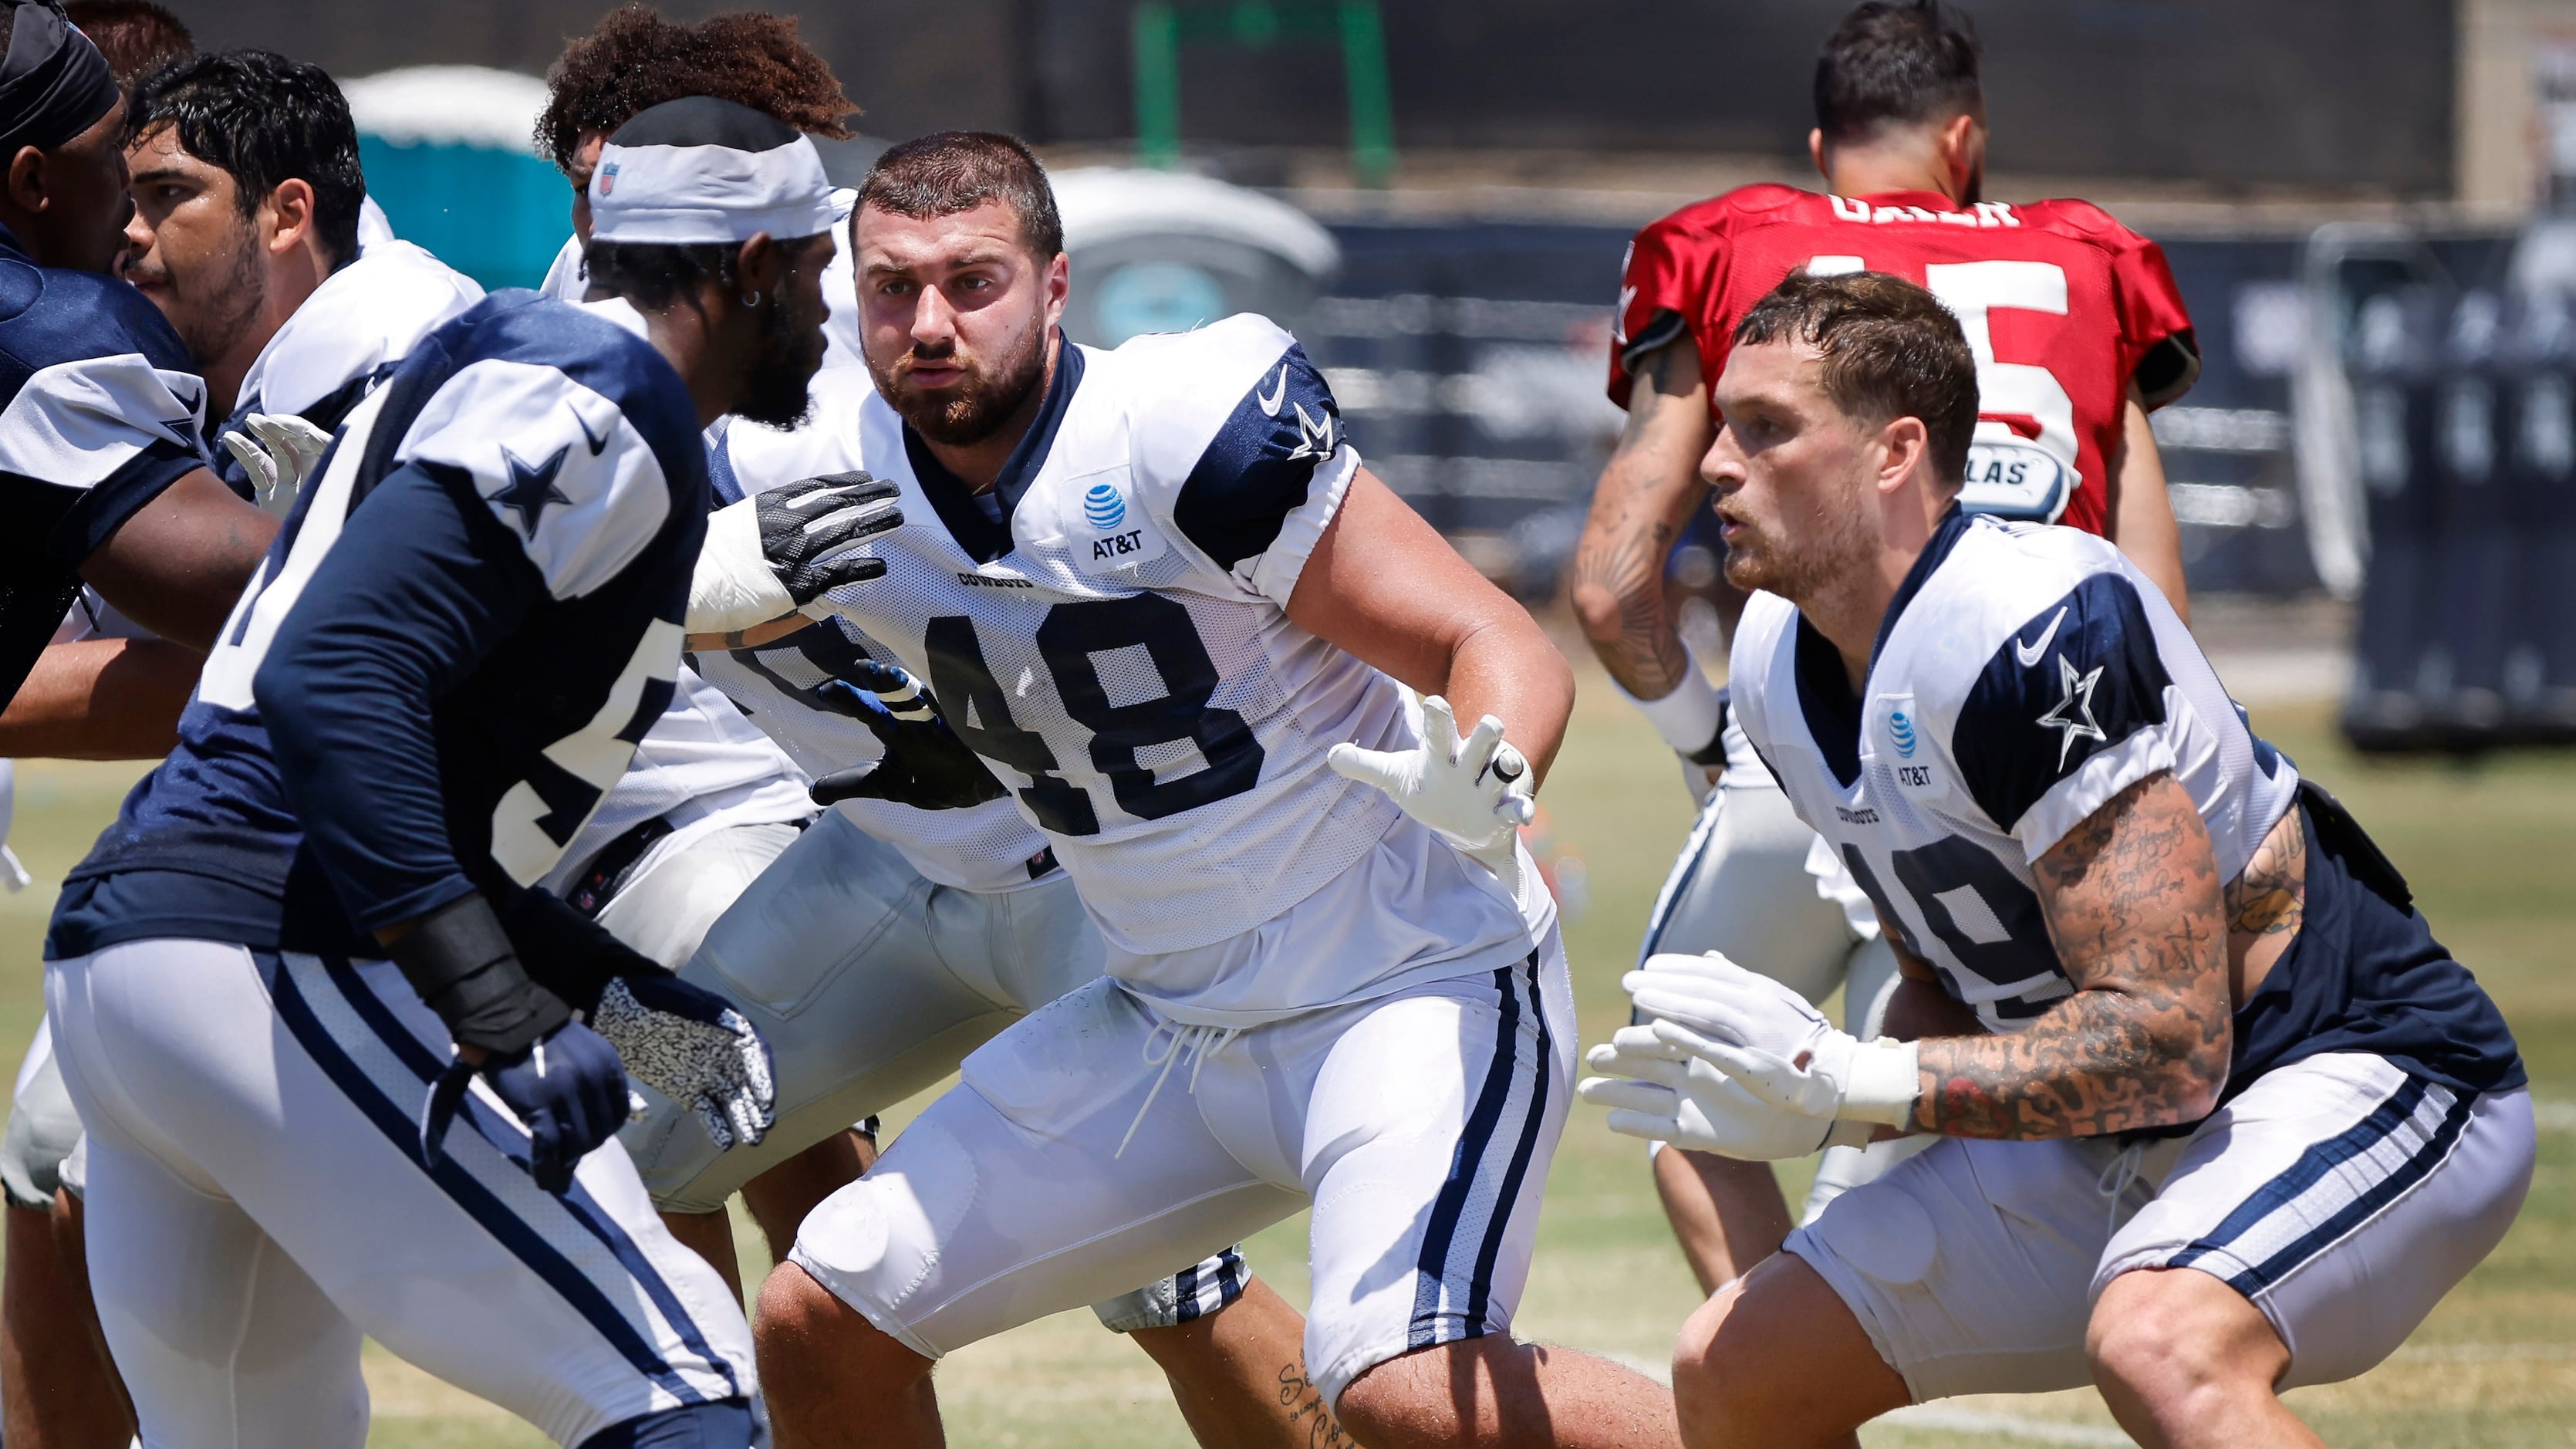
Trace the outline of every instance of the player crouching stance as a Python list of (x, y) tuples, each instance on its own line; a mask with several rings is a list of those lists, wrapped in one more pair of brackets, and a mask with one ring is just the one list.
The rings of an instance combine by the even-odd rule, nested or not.
[[(940, 1443), (930, 1372), (943, 1353), (1153, 1280), (1312, 1204), (1307, 1369), (1351, 1435), (1366, 1444), (1671, 1444), (1670, 1399), (1642, 1375), (1508, 1337), (1572, 1076), (1571, 1001), (1552, 909), (1514, 831), (1571, 709), (1571, 675), (1542, 632), (1359, 464), (1321, 376), (1286, 333), (1250, 315), (1105, 351), (1071, 345), (1057, 329), (1068, 282), (1052, 194), (1026, 149), (1006, 138), (952, 134), (893, 147), (861, 187), (853, 228), (864, 351), (878, 391), (860, 404), (870, 470), (899, 486), (906, 522), (874, 545), (886, 576), (834, 594), (833, 605), (930, 685), (943, 715), (1043, 832), (1107, 942), (1107, 976), (1042, 1007), (965, 1058), (961, 1081), (909, 1126), (867, 1175), (818, 1205), (764, 1288), (758, 1333), (770, 1404), (783, 1445)], [(1399, 680), (1459, 707), (1424, 700), (1425, 729), (1410, 724)]]
[(670, 696), (709, 492), (700, 428), (724, 413), (792, 420), (821, 352), (819, 274), (832, 249), (826, 181), (809, 143), (759, 114), (699, 97), (639, 114), (610, 145), (597, 234), (663, 250), (655, 285), (585, 309), (506, 292), (439, 329), (351, 413), (208, 660), (172, 757), (141, 785), (61, 895), (49, 943), (48, 998), (66, 1082), (90, 1132), (89, 1233), (101, 1319), (152, 1445), (358, 1446), (367, 1436), (361, 1334), (575, 1446), (747, 1446), (754, 1436), (748, 1326), (716, 1273), (667, 1235), (612, 1134), (630, 1112), (624, 1067), (674, 1100), (708, 1100), (735, 1134), (756, 1138), (773, 1112), (765, 1046), (722, 1002), (675, 982), (531, 883), (555, 864)]
[(1733, 698), (1752, 742), (1873, 899), (1907, 972), (1882, 1040), (1856, 1042), (1783, 987), (1720, 959), (1628, 978), (1649, 1026), (1628, 1028), (1591, 1063), (1634, 1079), (1585, 1082), (1618, 1128), (1756, 1159), (1910, 1131), (1943, 1138), (1878, 1181), (1852, 1190), (1689, 1321), (1674, 1366), (1684, 1437), (1695, 1446), (1851, 1443), (1856, 1425), (1912, 1400), (2099, 1384), (2124, 1428), (2149, 1445), (2319, 1444), (2275, 1392), (2355, 1376), (2385, 1358), (2508, 1229), (2533, 1172), (2534, 1118), (2515, 1046), (2495, 1006), (2410, 909), (2405, 884), (2346, 813), (2246, 726), (2171, 608), (2112, 545), (2073, 530), (1972, 519), (1954, 506), (1977, 406), (1972, 358), (1956, 323), (1929, 294), (1897, 278), (1793, 275), (1745, 316), (1715, 397), (1726, 424), (1706, 460), (1738, 585), (1757, 590), (1732, 651)]

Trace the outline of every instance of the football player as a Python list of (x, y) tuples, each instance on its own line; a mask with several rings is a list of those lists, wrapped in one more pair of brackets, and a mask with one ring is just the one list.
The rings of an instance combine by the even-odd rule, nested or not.
[(1930, 1134), (1929, 1148), (1839, 1198), (1689, 1321), (1674, 1379), (1686, 1441), (1699, 1445), (1850, 1443), (1856, 1425), (1903, 1404), (1962, 1394), (2100, 1387), (2124, 1429), (2146, 1445), (2319, 1445), (2277, 1391), (2354, 1377), (2384, 1359), (2506, 1232), (2529, 1186), (2536, 1142), (2526, 1077), (2500, 1012), (2412, 909), (2405, 881), (2348, 813), (2250, 729), (2159, 587), (2119, 549), (2082, 531), (1973, 515), (1959, 506), (1985, 410), (1970, 326), (1933, 293), (1896, 276), (1796, 273), (1745, 312), (1712, 394), (1726, 421), (1706, 460), (1736, 586), (1753, 591), (1732, 646), (1733, 713), (1795, 807), (1868, 893), (1904, 967), (1883, 1040), (1858, 1041), (1777, 980), (1718, 958), (1627, 978), (1646, 1024), (1595, 1050), (1586, 1097), (1614, 1107), (1613, 1127), (1763, 1160), (1887, 1134)]
[[(588, 834), (665, 831), (641, 858), (612, 840), (585, 871), (586, 841), (566, 853), (570, 900), (604, 899), (600, 921), (648, 954), (677, 967), (739, 897), (683, 979), (724, 995), (763, 1029), (777, 1055), (781, 1121), (762, 1143), (724, 1148), (680, 1105), (658, 1097), (622, 1137), (668, 1227), (734, 1281), (739, 1271), (726, 1201), (736, 1190), (780, 1257), (809, 1209), (874, 1161), (873, 1115), (945, 1076), (965, 1053), (1018, 1016), (1100, 975), (1102, 946), (1041, 837), (1005, 802), (984, 768), (947, 738), (975, 803), (959, 809), (912, 777), (941, 763), (888, 759), (889, 748), (925, 736), (874, 705), (866, 683), (901, 677), (847, 620), (834, 617), (754, 648), (719, 634), (695, 639), (672, 709), (650, 732)], [(601, 137), (641, 107), (694, 88), (759, 109), (812, 135), (839, 136), (852, 107), (823, 59), (798, 41), (793, 18), (740, 12), (689, 25), (628, 5), (573, 42), (552, 69), (539, 143), (575, 185), (574, 236), (548, 276), (547, 290), (575, 299), (591, 285), (584, 252)], [(1094, 1305), (1104, 1324), (1134, 1339), (1166, 1372), (1185, 1417), (1209, 1444), (1308, 1443), (1325, 1412), (1304, 1379), (1297, 1352), (1303, 1320), (1228, 1248), (1149, 1286)], [(825, 272), (827, 349), (814, 394), (826, 418), (790, 432), (721, 421), (712, 432), (717, 500), (740, 503), (736, 473), (781, 483), (866, 467), (854, 424), (869, 383), (856, 349), (856, 288), (843, 251)], [(749, 791), (754, 751), (716, 740), (746, 733), (773, 759), (781, 746), (817, 777), (852, 771), (845, 802), (798, 837), (718, 798), (717, 788)], [(641, 776), (692, 739), (687, 767)], [(675, 815), (703, 842), (676, 855)], [(835, 216), (846, 217), (855, 193), (834, 189)], [(786, 803), (812, 814), (801, 784)], [(700, 670), (741, 708), (698, 683)], [(795, 772), (781, 757), (770, 779)]]
[(627, 1070), (678, 1102), (707, 1098), (747, 1141), (770, 1115), (766, 1052), (750, 1026), (532, 885), (552, 869), (669, 697), (707, 511), (703, 427), (725, 412), (792, 420), (822, 351), (819, 277), (830, 250), (828, 189), (811, 144), (767, 116), (701, 97), (651, 109), (622, 127), (606, 153), (627, 179), (594, 233), (646, 249), (617, 297), (585, 310), (520, 292), (491, 297), (433, 334), (349, 415), (207, 663), (171, 758), (144, 781), (64, 889), (49, 937), (48, 1000), (66, 1083), (88, 1129), (91, 1254), (100, 1313), (150, 1443), (357, 1445), (367, 1437), (361, 1334), (576, 1446), (749, 1445), (755, 1436), (747, 1327), (717, 1274), (660, 1227), (612, 1133), (628, 1116)]
[[(209, 469), (200, 437), (205, 391), (170, 325), (130, 289), (110, 280), (128, 213), (119, 82), (95, 46), (49, 4), (0, 4), (0, 154), (8, 157), (0, 194), (1, 245), (22, 285), (0, 326), (10, 424), (0, 428), (0, 469), (10, 476), (0, 637), (0, 755), (147, 758), (164, 752), (206, 649), (274, 532), (274, 521), (228, 491)], [(132, 1422), (86, 1314), (77, 1218), (57, 1212), (57, 1167), (78, 1137), (78, 1118), (42, 1067), (50, 1046), (41, 1028), (0, 1151), (8, 1245), (0, 1378), (7, 1439), (31, 1445), (123, 1445)]]
[(762, 1292), (758, 1342), (782, 1444), (938, 1442), (930, 1369), (944, 1352), (1178, 1267), (1311, 1203), (1313, 1297), (1303, 1359), (1323, 1401), (1361, 1443), (1664, 1444), (1674, 1432), (1664, 1391), (1628, 1369), (1509, 1337), (1568, 1086), (1570, 1001), (1553, 909), (1516, 837), (1570, 710), (1571, 676), (1537, 627), (1359, 463), (1321, 376), (1285, 332), (1253, 315), (1098, 351), (1062, 339), (1067, 267), (1052, 192), (1027, 149), (1006, 136), (949, 133), (898, 144), (868, 174), (852, 224), (865, 355), (876, 386), (854, 421), (871, 470), (900, 486), (907, 523), (874, 545), (887, 577), (833, 592), (831, 603), (929, 685), (944, 719), (989, 765), (1078, 890), (1105, 943), (1106, 973), (988, 1041), (870, 1172), (814, 1209)]
[[(170, 321), (207, 386), (207, 412), (228, 416), (218, 473), (281, 517), (328, 429), (426, 333), (481, 299), (481, 289), (416, 247), (388, 239), (362, 244), (363, 187), (355, 126), (337, 87), (322, 70), (258, 50), (179, 58), (129, 95), (124, 128), (134, 207), (124, 273)], [(80, 1243), (83, 1178), (78, 1125), (52, 1055), (50, 1032), (41, 1029), (19, 1073), (0, 1159), (0, 1181), (24, 1185), (25, 1206), (55, 1194), (56, 1240)], [(12, 1287), (22, 1311), (11, 1320), (75, 1353), (80, 1337), (65, 1326), (93, 1318), (85, 1297), (38, 1328), (37, 1289)], [(130, 621), (87, 596), (68, 621), (82, 640), (131, 634)], [(142, 47), (159, 34), (149, 10), (137, 10), (111, 30)], [(11, 1284), (45, 1266), (34, 1252), (12, 1258)], [(41, 1399), (60, 1403), (78, 1395), (66, 1370)], [(162, 754), (180, 705), (174, 699), (160, 722)], [(33, 1426), (22, 1436), (31, 1444), (50, 1442)]]
[[(1965, 16), (1935, 0), (1873, 0), (1854, 9), (1825, 44), (1816, 65), (1811, 153), (1831, 195), (1757, 184), (1684, 209), (1640, 231), (1624, 264), (1609, 388), (1630, 422), (1599, 483), (1576, 565), (1573, 600), (1587, 635), (1615, 683), (1678, 752), (1704, 808), (1649, 921), (1640, 959), (1716, 951), (1771, 973), (1816, 1004), (1844, 985), (1846, 1026), (1867, 1037), (1896, 975), (1865, 900), (1797, 821), (1677, 632), (1664, 586), (1664, 561), (1683, 522), (1708, 496), (1696, 469), (1720, 422), (1708, 385), (1722, 370), (1736, 318), (1785, 274), (1871, 268), (1922, 281), (1963, 319), (1978, 360), (1982, 402), (1963, 503), (1970, 511), (2070, 525), (2112, 538), (2181, 610), (2184, 596), (2178, 540), (2146, 411), (2178, 397), (2198, 371), (2188, 317), (2157, 248), (2081, 200), (2009, 205), (1981, 199), (1986, 132), (1974, 31)], [(1701, 1286), (1713, 1289), (1777, 1248), (1791, 1221), (1769, 1168), (1657, 1148), (1652, 1173)], [(1893, 1144), (1826, 1155), (1806, 1214), (1908, 1150)]]

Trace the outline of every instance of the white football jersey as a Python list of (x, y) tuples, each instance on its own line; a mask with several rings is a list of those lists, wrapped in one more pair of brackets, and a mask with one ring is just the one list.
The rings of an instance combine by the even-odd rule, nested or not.
[(365, 246), (360, 256), (329, 276), (271, 337), (246, 372), (235, 401), (234, 419), (250, 412), (303, 415), (327, 428), (334, 428), (365, 391), (407, 357), (422, 337), (471, 308), (485, 293), (480, 286), (418, 246), (389, 238)]
[[(883, 752), (877, 737), (857, 720), (827, 705), (815, 690), (829, 680), (849, 677), (862, 659), (896, 660), (894, 651), (871, 640), (849, 620), (834, 616), (761, 648), (693, 654), (690, 662), (811, 775), (819, 776), (873, 761)], [(851, 799), (836, 807), (871, 835), (892, 845), (926, 878), (944, 886), (992, 892), (1027, 885), (1047, 842), (1007, 799), (961, 810), (926, 811), (879, 799)], [(747, 478), (757, 490), (820, 475), (869, 469), (861, 437), (864, 404), (875, 396), (865, 367), (826, 368), (811, 383), (814, 411), (810, 422), (793, 430), (774, 429), (734, 419), (720, 420), (711, 452), (710, 479), (721, 502), (740, 498)]]
[[(1402, 816), (1381, 792), (1340, 778), (1324, 762), (1336, 742), (1399, 750), (1419, 744), (1394, 680), (1291, 623), (1284, 610), (1305, 563), (1360, 467), (1322, 377), (1285, 331), (1247, 314), (1186, 334), (1138, 337), (1112, 352), (1065, 344), (1040, 413), (991, 492), (1003, 512), (996, 522), (873, 392), (852, 409), (828, 405), (816, 426), (844, 437), (843, 462), (899, 484), (906, 523), (872, 544), (887, 576), (835, 592), (834, 603), (932, 688), (949, 723), (989, 762), (1073, 877), (1112, 950), (1113, 973), (1169, 1010), (1223, 1012), (1241, 1020), (1356, 998), (1438, 960), (1464, 965), (1489, 948), (1525, 957), (1553, 910), (1515, 902), (1487, 873), (1434, 869), (1420, 899), (1376, 902), (1364, 911), (1429, 914), (1376, 933), (1345, 921), (1336, 958), (1270, 965), (1271, 952), (1234, 949), (1377, 850)], [(754, 491), (827, 469), (751, 470), (738, 450), (732, 469)], [(1183, 957), (1223, 942), (1223, 959)]]
[(1731, 707), (1802, 817), (1822, 835), (1876, 905), (1879, 920), (1993, 1030), (2012, 1030), (2072, 990), (2046, 932), (2031, 865), (2118, 792), (2157, 771), (2170, 771), (2199, 805), (2223, 880), (2233, 880), (2299, 792), (2296, 768), (2253, 733), (2166, 599), (2108, 541), (2070, 528), (2008, 523), (1952, 512), (1891, 603), (1860, 698), (1854, 699), (1838, 652), (1782, 598), (1756, 593), (1739, 623), (1731, 663)]

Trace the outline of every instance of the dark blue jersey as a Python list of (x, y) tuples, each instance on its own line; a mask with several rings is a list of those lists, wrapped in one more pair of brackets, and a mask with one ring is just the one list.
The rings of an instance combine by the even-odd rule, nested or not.
[(259, 948), (376, 954), (371, 931), (415, 917), (476, 888), (504, 898), (542, 878), (620, 774), (673, 691), (688, 584), (707, 514), (706, 463), (692, 403), (679, 377), (635, 330), (623, 304), (591, 309), (505, 291), (429, 335), (388, 382), (354, 409), (210, 656), (171, 757), (140, 784), (65, 890), (48, 948), (57, 957), (150, 936), (227, 940)]
[(199, 437), (206, 393), (176, 335), (153, 305), (126, 283), (100, 273), (38, 267), (6, 229), (0, 229), (0, 707), (14, 694), (79, 591), (78, 567), (124, 523), (181, 476), (207, 464)]

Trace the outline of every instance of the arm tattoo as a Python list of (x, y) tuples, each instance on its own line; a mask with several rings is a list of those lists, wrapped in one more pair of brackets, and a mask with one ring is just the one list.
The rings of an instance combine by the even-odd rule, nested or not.
[(2097, 1135), (2195, 1121), (2213, 1108), (2228, 1069), (2233, 1033), (2221, 895), (2212, 844), (2189, 796), (2169, 774), (2158, 773), (2118, 794), (2042, 856), (2035, 869), (2050, 937), (2075, 990), (2015, 1034), (1925, 1041), (1919, 1054), (1924, 1081), (1915, 1124), (1946, 1135), (2022, 1139)]
[[(1585, 595), (1612, 601), (1615, 620), (1608, 623), (1587, 609), (1586, 628), (1596, 653), (1619, 685), (1637, 698), (1658, 699), (1677, 686), (1689, 664), (1663, 595), (1663, 567), (1681, 523), (1666, 490), (1656, 488), (1655, 472), (1676, 465), (1645, 447), (1657, 414), (1675, 406), (1703, 406), (1690, 398), (1698, 384), (1679, 375), (1685, 361), (1696, 363), (1686, 338), (1647, 355), (1634, 373), (1628, 423), (1605, 475), (1574, 564), (1574, 583)], [(1696, 456), (1681, 464), (1696, 471)], [(1700, 493), (1693, 488), (1689, 501), (1694, 506)]]
[(2242, 874), (2226, 888), (2225, 901), (2231, 949), (2242, 952), (2261, 938), (2293, 935), (2303, 920), (2306, 863), (2305, 832), (2297, 809), (2285, 813), (2253, 854)]
[(1301, 1425), (1309, 1449), (1357, 1449), (1356, 1445), (1334, 1418), (1319, 1389), (1306, 1374), (1303, 1360), (1299, 1359), (1283, 1365), (1278, 1374), (1278, 1403), (1286, 1413), (1286, 1425), (1293, 1434)]

